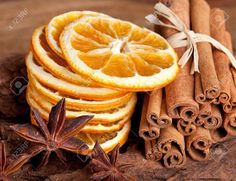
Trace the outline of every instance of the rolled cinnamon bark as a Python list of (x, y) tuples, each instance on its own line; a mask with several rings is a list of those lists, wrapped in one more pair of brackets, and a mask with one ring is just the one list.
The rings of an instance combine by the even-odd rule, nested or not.
[(231, 90), (230, 88), (231, 92), (231, 97), (230, 104), (233, 106), (231, 107), (236, 107), (236, 87), (232, 82), (231, 85)]
[(231, 138), (233, 136), (230, 136), (226, 130), (225, 130), (223, 126), (217, 129), (210, 130), (210, 132), (213, 143), (216, 143), (225, 141)]
[(209, 130), (206, 129), (202, 127), (198, 127), (196, 132), (193, 134), (187, 137), (186, 138), (186, 148), (189, 154), (192, 159), (197, 161), (206, 160), (209, 158), (210, 150), (210, 148), (212, 144), (212, 142)]
[(231, 67), (231, 72), (233, 77), (234, 85), (236, 85), (236, 69), (232, 68)]
[(227, 102), (223, 104), (223, 111), (226, 113), (230, 113), (231, 112), (233, 107), (230, 101), (227, 101)]
[(151, 141), (149, 140), (147, 141), (145, 141), (145, 156), (147, 160), (153, 160), (154, 161), (156, 159), (153, 151)]
[(200, 109), (199, 114), (197, 118), (197, 119), (194, 120), (193, 124), (197, 126), (199, 126), (203, 125), (208, 118), (210, 118), (212, 112), (211, 111), (211, 104), (208, 102), (205, 103), (200, 105)]
[(226, 131), (231, 135), (235, 136), (236, 134), (236, 108), (234, 108), (231, 113), (227, 114), (224, 114), (224, 122), (223, 126)]
[(196, 132), (196, 126), (193, 121), (185, 121), (184, 119), (180, 119), (178, 120), (177, 121), (177, 129), (183, 136), (187, 136), (191, 135)]
[[(188, 60), (188, 63), (181, 69), (179, 74), (177, 78), (170, 84), (165, 88), (166, 98), (167, 109), (168, 115), (172, 118), (177, 119), (182, 118), (186, 120), (193, 120), (197, 117), (199, 109), (198, 105), (194, 99), (194, 77), (190, 74), (190, 70), (192, 62)], [(161, 2), (169, 7), (185, 24), (189, 28), (190, 23), (189, 16), (190, 18), (189, 12), (190, 8), (189, 7), (189, 0), (181, 0), (177, 1), (169, 0), (159, 0)], [(166, 38), (176, 33), (176, 31), (172, 29), (166, 28), (161, 28), (160, 33)], [(176, 48), (175, 50), (180, 58), (186, 50), (186, 48)]]
[[(230, 72), (231, 71), (230, 85), (231, 85), (230, 89), (231, 93), (231, 98), (230, 102), (233, 107), (235, 107), (236, 105), (236, 87), (234, 82), (234, 78), (233, 77), (232, 72), (234, 68), (231, 68)], [(231, 34), (229, 32), (225, 32), (225, 41), (227, 42), (226, 44), (226, 48), (227, 48), (232, 52), (233, 52), (232, 39)]]
[(212, 102), (213, 104), (218, 105), (220, 104), (219, 97), (212, 100)]
[(143, 138), (145, 141), (150, 140), (152, 140), (158, 138), (160, 133), (160, 128), (158, 128), (149, 124), (146, 118), (148, 102), (149, 98), (148, 95), (145, 95), (144, 98), (144, 100), (143, 104), (141, 120), (139, 130), (139, 136)]
[(153, 151), (153, 153), (155, 156), (155, 161), (158, 161), (162, 159), (163, 155), (163, 154), (158, 148), (157, 139), (153, 139), (155, 140), (151, 140), (152, 147)]
[(180, 167), (184, 165), (186, 161), (185, 146), (184, 136), (179, 133), (176, 128), (172, 125), (170, 127), (161, 129), (160, 137), (157, 140), (157, 144), (159, 149), (163, 154), (163, 163), (165, 167), (170, 168), (176, 167)]
[(195, 100), (200, 104), (204, 104), (205, 100), (206, 102), (206, 97), (203, 92), (201, 80), (200, 74), (199, 73), (195, 73), (194, 75), (195, 79), (194, 82), (195, 80)]
[(157, 149), (157, 145), (156, 145), (157, 143), (155, 139), (153, 140), (145, 141), (145, 156), (147, 160), (150, 160), (157, 161), (161, 160), (162, 156), (162, 153)]
[(201, 105), (200, 106), (200, 110), (198, 118), (203, 119), (208, 119), (212, 114), (212, 107), (210, 103), (205, 103)]
[[(220, 87), (215, 68), (213, 58), (211, 45), (209, 43), (205, 42), (201, 42), (197, 44), (199, 55), (199, 67), (201, 74), (201, 79), (203, 91), (206, 97), (210, 99), (212, 99), (217, 98), (220, 94)], [(204, 0), (191, 0), (191, 16), (192, 28), (196, 33), (200, 33), (208, 35), (210, 35), (210, 8), (206, 1)]]
[[(163, 157), (163, 163), (166, 168), (175, 168), (182, 167), (182, 165), (184, 165), (186, 158), (186, 156), (182, 156), (184, 155), (179, 151), (178, 147), (174, 145), (173, 147), (172, 145), (172, 148), (170, 152), (166, 153)], [(184, 159), (184, 163), (183, 162)]]
[[(231, 74), (229, 66), (230, 62), (226, 54), (219, 50), (215, 48), (213, 48), (213, 55), (215, 67), (220, 86), (221, 91), (220, 92), (219, 101), (224, 104), (231, 99), (231, 90), (230, 92), (231, 83), (230, 78), (231, 80)], [(226, 29), (225, 28), (225, 15), (224, 11), (218, 8), (215, 8), (211, 10), (211, 17), (213, 17), (214, 16), (218, 18), (211, 18), (210, 24), (211, 32), (211, 36), (222, 44), (227, 47), (227, 42), (225, 34)]]
[(147, 112), (147, 117), (148, 123), (159, 128), (163, 128), (168, 127), (172, 124), (172, 118), (169, 117), (166, 110), (166, 104), (165, 95), (161, 95), (163, 94), (162, 89), (161, 89), (153, 91), (150, 95)]
[(223, 121), (222, 118), (220, 108), (219, 106), (212, 104), (211, 107), (211, 114), (207, 119), (206, 118), (204, 123), (203, 126), (207, 129), (216, 129), (222, 126)]
[(204, 124), (205, 120), (198, 117), (193, 121), (193, 122), (194, 125), (198, 126), (202, 126)]

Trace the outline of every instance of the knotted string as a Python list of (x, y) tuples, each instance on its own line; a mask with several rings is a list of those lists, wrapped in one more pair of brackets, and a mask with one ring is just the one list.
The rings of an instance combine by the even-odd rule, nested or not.
[[(161, 3), (157, 3), (154, 8), (155, 10), (154, 14), (151, 14), (145, 17), (150, 23), (161, 26), (174, 29), (178, 31), (179, 32), (171, 36), (167, 39), (170, 44), (173, 48), (186, 47), (187, 47), (187, 49), (180, 59), (178, 63), (183, 68), (190, 59), (193, 53), (193, 61), (191, 69), (191, 75), (195, 72), (200, 72), (199, 69), (199, 57), (197, 45), (198, 42), (206, 42), (210, 43), (217, 49), (225, 53), (228, 57), (230, 61), (234, 68), (236, 68), (236, 62), (235, 58), (231, 52), (226, 47), (216, 40), (209, 36), (204, 34), (196, 33), (193, 31), (188, 29), (183, 22), (173, 11), (163, 4)], [(171, 22), (173, 24), (167, 24), (162, 21), (161, 21), (159, 17), (163, 17)]]

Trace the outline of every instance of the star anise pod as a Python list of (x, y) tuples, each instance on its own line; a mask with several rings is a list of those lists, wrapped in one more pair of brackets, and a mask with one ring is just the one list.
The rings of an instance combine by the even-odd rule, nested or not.
[(20, 169), (31, 157), (31, 154), (21, 153), (23, 154), (16, 155), (18, 156), (13, 158), (15, 159), (8, 159), (6, 154), (6, 150), (4, 141), (1, 140), (0, 143), (0, 180), (7, 181), (9, 181), (10, 180), (8, 176), (13, 173)]
[(118, 144), (112, 151), (107, 154), (104, 151), (101, 147), (97, 141), (94, 147), (92, 155), (91, 154), (92, 159), (90, 163), (90, 167), (91, 171), (93, 174), (90, 178), (90, 180), (95, 181), (135, 181), (136, 179), (126, 174), (125, 171), (128, 168), (134, 166), (130, 164), (122, 164), (118, 165), (117, 163), (117, 159), (118, 159), (120, 145)]
[(38, 167), (45, 166), (48, 162), (51, 152), (55, 152), (59, 159), (64, 162), (66, 160), (63, 154), (62, 150), (66, 150), (83, 154), (87, 154), (88, 150), (88, 146), (84, 142), (79, 139), (73, 137), (87, 124), (87, 122), (94, 117), (87, 115), (72, 119), (68, 120), (65, 120), (65, 115), (66, 111), (65, 104), (65, 100), (64, 98), (58, 102), (54, 107), (53, 106), (49, 115), (49, 120), (47, 125), (45, 121), (41, 116), (37, 110), (32, 109), (32, 115), (38, 125), (38, 127), (31, 124), (17, 124), (10, 127), (19, 135), (29, 141), (37, 144), (39, 150), (43, 153), (42, 160)]

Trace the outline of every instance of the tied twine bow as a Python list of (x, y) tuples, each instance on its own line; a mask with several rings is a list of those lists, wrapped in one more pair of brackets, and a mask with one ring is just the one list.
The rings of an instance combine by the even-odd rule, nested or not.
[[(163, 4), (161, 3), (157, 3), (154, 8), (155, 10), (154, 14), (151, 14), (145, 17), (149, 22), (157, 25), (172, 28), (178, 31), (179, 32), (171, 36), (167, 39), (170, 44), (173, 48), (186, 47), (187, 45), (187, 49), (186, 51), (182, 56), (179, 61), (178, 64), (183, 68), (193, 54), (193, 61), (191, 69), (191, 75), (195, 72), (200, 72), (199, 69), (199, 57), (198, 53), (197, 44), (199, 42), (207, 42), (211, 43), (214, 47), (223, 52), (227, 55), (230, 61), (234, 68), (236, 68), (236, 61), (234, 57), (230, 51), (223, 45), (208, 35), (197, 33), (188, 29), (183, 22), (173, 11)], [(163, 17), (170, 21), (173, 24), (167, 24), (163, 22), (159, 19), (159, 17)]]

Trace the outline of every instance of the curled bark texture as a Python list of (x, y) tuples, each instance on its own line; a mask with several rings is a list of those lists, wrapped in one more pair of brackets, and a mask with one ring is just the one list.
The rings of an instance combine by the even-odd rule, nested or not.
[(157, 127), (149, 124), (146, 118), (147, 112), (148, 100), (149, 102), (149, 96), (146, 94), (144, 97), (143, 107), (142, 112), (141, 120), (139, 130), (139, 136), (143, 138), (143, 139), (147, 141), (148, 140), (152, 140), (158, 138), (160, 133), (160, 128)]
[[(213, 54), (215, 67), (218, 79), (219, 79), (220, 87), (221, 91), (220, 92), (219, 101), (224, 104), (230, 100), (231, 99), (230, 88), (231, 82), (230, 80), (232, 76), (231, 75), (230, 68), (229, 66), (230, 62), (227, 56), (222, 51), (218, 50), (215, 48), (213, 48)], [(218, 41), (224, 45), (224, 46), (228, 47), (230, 46), (226, 44), (228, 43), (225, 33), (226, 33), (225, 22), (225, 14), (223, 10), (216, 8), (215, 8), (211, 10), (211, 17), (213, 17), (214, 16), (218, 18), (211, 18), (210, 26), (211, 30), (211, 36)]]
[(166, 106), (166, 102), (165, 95), (163, 95), (162, 89), (158, 89), (160, 90), (153, 91), (150, 95), (147, 112), (147, 119), (149, 123), (150, 124), (159, 128), (163, 128), (168, 127), (172, 124), (172, 119), (167, 113)]
[(180, 133), (184, 136), (188, 136), (193, 134), (195, 133), (197, 128), (195, 124), (193, 123), (195, 122), (187, 121), (183, 120), (185, 119), (180, 119), (178, 120), (177, 121), (177, 128)]
[(213, 143), (216, 143), (225, 141), (232, 137), (233, 136), (230, 136), (228, 132), (227, 132), (223, 126), (221, 127), (216, 129), (210, 130), (210, 132)]
[(163, 156), (163, 163), (165, 167), (170, 168), (176, 167), (180, 167), (184, 165), (186, 161), (185, 146), (184, 136), (179, 133), (176, 128), (172, 125), (170, 127), (161, 129), (160, 137), (159, 137), (157, 141), (158, 149), (162, 152)]
[[(217, 98), (220, 94), (220, 85), (217, 76), (216, 72), (212, 53), (212, 49), (210, 44), (206, 42), (202, 42), (197, 44), (199, 55), (199, 66), (201, 74), (201, 79), (203, 91), (204, 95), (209, 99), (213, 99)], [(191, 0), (191, 22), (192, 28), (196, 33), (200, 33), (208, 35), (210, 35), (210, 8), (209, 6), (205, 0)]]
[[(197, 117), (199, 108), (198, 104), (194, 101), (194, 77), (190, 74), (190, 70), (192, 61), (188, 61), (188, 63), (181, 69), (179, 74), (177, 78), (170, 84), (165, 88), (166, 98), (166, 102), (168, 115), (172, 118), (176, 119), (193, 120)], [(168, 6), (185, 24), (189, 29), (190, 25), (190, 21), (189, 16), (190, 18), (189, 10), (190, 12), (189, 4), (189, 0), (181, 0), (177, 1), (169, 0), (161, 0), (159, 1)], [(172, 29), (166, 28), (161, 28), (160, 33), (167, 38), (177, 32)], [(184, 48), (176, 48), (175, 50), (180, 58), (186, 50), (185, 46)]]
[(193, 134), (187, 137), (186, 138), (186, 144), (187, 150), (192, 159), (197, 160), (195, 161), (206, 160), (209, 158), (210, 152), (210, 148), (212, 144), (212, 141), (209, 130), (206, 129), (201, 127), (198, 127), (196, 132)]
[(207, 118), (205, 119), (204, 123), (204, 127), (207, 129), (216, 129), (222, 126), (222, 122), (223, 122), (221, 114), (220, 107), (216, 105), (213, 105), (212, 103), (211, 108), (211, 115)]
[(145, 155), (147, 160), (150, 160), (157, 161), (161, 160), (162, 156), (162, 152), (159, 151), (157, 147), (157, 143), (155, 138), (154, 140), (149, 141), (145, 141)]

